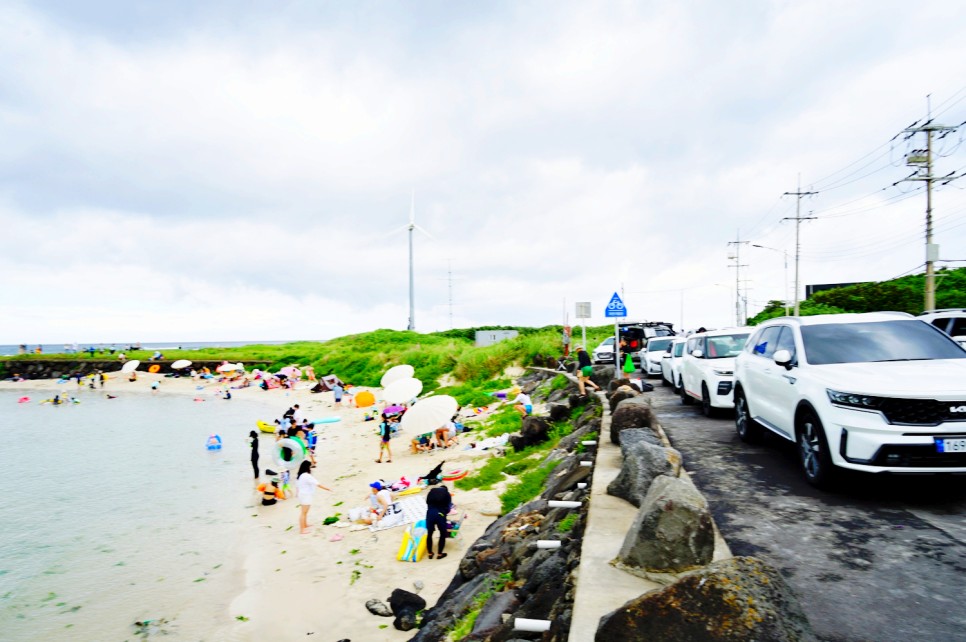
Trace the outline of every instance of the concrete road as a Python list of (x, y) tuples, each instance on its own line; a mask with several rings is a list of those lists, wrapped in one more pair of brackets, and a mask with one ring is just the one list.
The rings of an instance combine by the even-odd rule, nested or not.
[(674, 446), (683, 454), (685, 466), (709, 502), (722, 533), (735, 555), (754, 555), (776, 567), (798, 594), (814, 629), (823, 640), (885, 642), (966, 640), (966, 477), (892, 477), (847, 474), (837, 492), (823, 492), (808, 486), (800, 472), (793, 444), (772, 436), (759, 446), (744, 445), (735, 433), (733, 416), (706, 420), (696, 406), (686, 406), (656, 379), (652, 379), (654, 409)]

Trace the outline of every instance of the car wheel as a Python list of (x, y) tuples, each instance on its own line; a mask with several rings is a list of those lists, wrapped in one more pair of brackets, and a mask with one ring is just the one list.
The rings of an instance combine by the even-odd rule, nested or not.
[(710, 418), (716, 416), (716, 409), (711, 404), (710, 395), (708, 390), (706, 384), (702, 383), (702, 390), (701, 409), (703, 415)]
[(799, 459), (807, 481), (812, 485), (821, 488), (827, 488), (831, 483), (835, 473), (823, 427), (820, 421), (813, 411), (807, 411), (801, 417), (798, 423), (797, 435)]
[(683, 389), (683, 380), (679, 377), (676, 384), (674, 386), (674, 390), (675, 394), (680, 394), (680, 393)]
[(739, 387), (735, 392), (735, 414), (736, 432), (741, 440), (746, 443), (756, 443), (760, 441), (762, 437), (762, 426), (752, 418), (748, 405), (746, 397), (742, 390)]
[(662, 370), (661, 378), (662, 382), (662, 387), (667, 387), (671, 386), (671, 382), (665, 377)]
[(683, 384), (683, 379), (679, 389), (679, 394), (683, 405), (692, 405), (694, 402), (693, 398), (689, 395), (687, 393)]

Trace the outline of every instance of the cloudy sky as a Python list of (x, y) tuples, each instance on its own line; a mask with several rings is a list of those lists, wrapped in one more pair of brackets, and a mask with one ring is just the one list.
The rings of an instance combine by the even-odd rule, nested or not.
[[(485, 324), (559, 324), (577, 301), (590, 301), (596, 325), (612, 292), (623, 291), (631, 317), (711, 327), (735, 322), (735, 274), (728, 241), (747, 240), (773, 250), (740, 245), (749, 313), (786, 294), (782, 252), (789, 253), (788, 288), (793, 277), (794, 199), (781, 196), (797, 187), (820, 193), (802, 201), (802, 214), (818, 217), (802, 225), (801, 280), (803, 284), (887, 279), (922, 266), (925, 198), (920, 183), (895, 183), (910, 173), (903, 156), (924, 142), (895, 135), (926, 116), (928, 93), (936, 121), (955, 126), (966, 120), (966, 4), (946, 1), (868, 1), (510, 2), (326, 2), (307, 0), (123, 2), (106, 0), (26, 2), (0, 4), (0, 272), (0, 343), (321, 339), (383, 327), (405, 329), (408, 315), (407, 224), (414, 191), (416, 220), (431, 236), (416, 233), (416, 326), (420, 332)], [(939, 186), (933, 199), (942, 259), (966, 260), (966, 184)], [(937, 143), (936, 175), (966, 169), (962, 128)]]

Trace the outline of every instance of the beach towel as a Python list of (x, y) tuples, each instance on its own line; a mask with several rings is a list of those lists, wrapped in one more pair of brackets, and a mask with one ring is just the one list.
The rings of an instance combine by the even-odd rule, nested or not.
[(424, 497), (417, 495), (415, 496), (408, 496), (397, 500), (401, 510), (402, 515), (401, 519), (393, 520), (389, 525), (382, 525), (382, 522), (369, 526), (369, 531), (376, 532), (407, 524), (415, 523), (426, 518), (426, 503)]

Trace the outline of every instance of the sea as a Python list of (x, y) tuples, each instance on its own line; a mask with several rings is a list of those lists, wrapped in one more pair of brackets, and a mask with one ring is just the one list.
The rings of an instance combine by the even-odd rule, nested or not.
[[(189, 396), (158, 393), (119, 393), (109, 400), (103, 390), (71, 389), (66, 383), (62, 394), (76, 395), (80, 402), (57, 406), (38, 403), (52, 393), (0, 390), (0, 470), (6, 487), (0, 507), (0, 639), (7, 640), (137, 640), (159, 623), (171, 631), (191, 623), (222, 621), (230, 600), (244, 588), (240, 548), (246, 525), (257, 512), (248, 436), (257, 418), (268, 419), (265, 403), (239, 399), (223, 400), (209, 393), (201, 403)], [(212, 433), (221, 436), (222, 450), (210, 451), (205, 445)], [(262, 465), (267, 464), (270, 436), (263, 437), (261, 447)], [(199, 635), (195, 624), (190, 639), (212, 639), (210, 635)], [(17, 403), (25, 394), (32, 397), (29, 403)], [(150, 623), (140, 629), (134, 622)]]
[[(33, 353), (39, 347), (43, 354), (68, 353), (73, 350), (82, 352), (93, 346), (98, 351), (107, 350), (126, 351), (131, 349), (154, 350), (165, 350), (178, 349), (189, 350), (205, 348), (222, 348), (239, 347), (251, 345), (280, 345), (293, 342), (295, 340), (273, 341), (229, 341), (207, 342), (133, 342), (99, 343), (55, 344), (22, 344), (27, 352)], [(0, 356), (11, 356), (20, 354), (22, 350), (21, 345), (11, 344), (0, 344)]]

